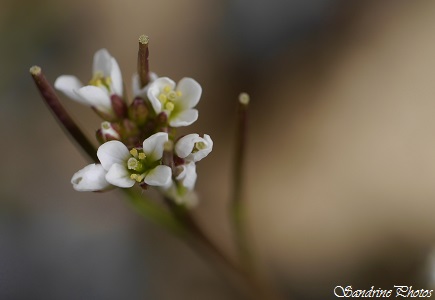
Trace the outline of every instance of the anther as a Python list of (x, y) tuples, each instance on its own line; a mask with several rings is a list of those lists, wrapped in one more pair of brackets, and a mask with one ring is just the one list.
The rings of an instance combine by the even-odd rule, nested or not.
[(167, 96), (169, 100), (174, 101), (176, 99), (177, 95), (174, 91), (170, 91)]
[(134, 148), (130, 150), (130, 154), (136, 158), (138, 157), (138, 152), (136, 148)]
[(174, 105), (172, 102), (167, 102), (165, 105), (165, 109), (169, 111), (173, 111), (175, 106)]
[(164, 104), (165, 104), (167, 100), (167, 96), (166, 95), (162, 93), (163, 94), (160, 94), (158, 98), (161, 103)]
[(138, 154), (138, 158), (141, 160), (144, 160), (146, 158), (146, 154), (142, 152)]

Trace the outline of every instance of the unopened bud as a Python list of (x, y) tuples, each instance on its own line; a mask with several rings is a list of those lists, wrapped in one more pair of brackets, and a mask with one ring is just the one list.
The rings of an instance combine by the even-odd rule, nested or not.
[(143, 99), (139, 98), (135, 98), (128, 109), (128, 114), (129, 118), (139, 126), (142, 126), (146, 122), (148, 115), (149, 111)]
[(114, 140), (119, 140), (120, 138), (119, 132), (114, 128), (117, 127), (119, 131), (119, 126), (114, 126), (109, 122), (106, 121), (101, 123), (101, 131), (102, 135), (105, 140), (105, 141)]
[(125, 103), (121, 97), (115, 94), (113, 95), (111, 95), (111, 100), (112, 108), (116, 116), (120, 119), (122, 119), (126, 117), (127, 115), (127, 107)]
[(125, 133), (125, 136), (133, 136), (137, 135), (138, 131), (137, 126), (131, 121), (127, 119), (124, 119), (122, 123), (123, 131), (124, 129), (123, 133)]

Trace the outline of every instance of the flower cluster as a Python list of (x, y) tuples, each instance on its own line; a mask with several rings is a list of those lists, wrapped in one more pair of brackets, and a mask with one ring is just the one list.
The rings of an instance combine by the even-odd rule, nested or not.
[(201, 98), (202, 88), (193, 78), (183, 78), (177, 83), (166, 77), (158, 77), (153, 73), (148, 73), (146, 82), (141, 81), (138, 74), (133, 75), (133, 87), (134, 99), (129, 103), (124, 95), (121, 71), (116, 61), (106, 49), (101, 49), (94, 54), (92, 79), (85, 86), (76, 76), (62, 75), (55, 82), (55, 88), (73, 100), (89, 106), (104, 120), (96, 133), (97, 138), (100, 143), (97, 153), (100, 164), (90, 164), (74, 174), (71, 181), (76, 191), (103, 191), (115, 187), (130, 188), (137, 184), (145, 189), (149, 186), (155, 186), (175, 202), (189, 206), (196, 203), (194, 188), (197, 176), (196, 163), (205, 157), (212, 151), (213, 143), (209, 135), (189, 134), (181, 138), (175, 139), (175, 128), (183, 126), (188, 126), (197, 120), (199, 112), (195, 108)]

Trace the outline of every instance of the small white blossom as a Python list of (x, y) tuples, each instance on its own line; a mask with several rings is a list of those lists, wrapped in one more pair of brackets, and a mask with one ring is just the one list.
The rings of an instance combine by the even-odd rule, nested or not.
[(180, 172), (179, 173), (176, 178), (177, 181), (185, 188), (189, 190), (193, 190), (196, 182), (197, 177), (196, 168), (195, 162), (189, 162), (189, 163), (182, 165), (178, 167)]
[(169, 187), (164, 191), (166, 195), (172, 199), (177, 203), (191, 207), (196, 205), (198, 201), (194, 188), (197, 179), (196, 166), (196, 162), (199, 161), (205, 157), (212, 151), (213, 143), (209, 135), (205, 134), (203, 138), (196, 134), (189, 134), (178, 140), (174, 150), (176, 155), (185, 161), (182, 165), (177, 166), (176, 176), (175, 179)]
[(195, 162), (191, 162), (177, 167), (179, 174), (176, 176), (175, 181), (173, 180), (170, 186), (163, 191), (167, 197), (169, 197), (179, 204), (184, 205), (190, 208), (197, 205), (198, 201), (197, 195), (194, 189), (197, 177), (196, 168)]
[[(141, 183), (143, 182), (151, 186), (156, 186), (164, 188), (168, 188), (171, 183), (172, 172), (169, 166), (161, 165), (164, 144), (168, 141), (168, 133), (159, 132), (144, 140), (142, 149), (134, 148), (129, 151), (127, 147), (120, 141), (110, 141), (105, 143), (98, 148), (97, 155), (101, 163), (94, 166), (98, 168), (98, 172), (91, 168), (86, 167), (75, 174), (72, 180), (74, 188), (80, 191), (96, 191), (101, 190), (98, 185), (87, 184), (82, 190), (75, 187), (81, 182), (77, 182), (78, 178), (82, 178), (81, 181), (91, 175), (95, 177), (94, 181), (103, 183), (105, 181), (109, 184), (123, 188), (131, 188), (136, 182)], [(89, 176), (88, 172), (92, 172)]]
[(196, 162), (201, 160), (209, 154), (212, 150), (213, 146), (213, 142), (209, 135), (205, 134), (202, 139), (198, 134), (190, 134), (183, 137), (178, 140), (175, 146), (175, 152), (178, 157), (182, 158), (186, 161), (190, 162), (191, 161)]
[(200, 100), (202, 89), (198, 82), (191, 78), (182, 78), (177, 85), (170, 79), (166, 77), (162, 77), (155, 80), (149, 87), (147, 92), (148, 98), (151, 103), (156, 114), (163, 112), (167, 115), (169, 124), (170, 126), (175, 127), (188, 126), (197, 120), (198, 116), (198, 111), (194, 108)]
[(73, 184), (73, 188), (78, 191), (99, 191), (107, 189), (111, 186), (109, 182), (105, 179), (106, 171), (101, 164), (90, 164), (73, 175), (71, 182)]
[(123, 85), (121, 71), (115, 59), (109, 53), (106, 49), (101, 49), (95, 53), (93, 63), (93, 76), (88, 85), (84, 86), (80, 80), (76, 77), (71, 75), (63, 75), (57, 78), (54, 85), (56, 89), (60, 91), (70, 98), (83, 104), (94, 107), (96, 109), (106, 114), (113, 115), (113, 113), (110, 96), (113, 95), (123, 96)]

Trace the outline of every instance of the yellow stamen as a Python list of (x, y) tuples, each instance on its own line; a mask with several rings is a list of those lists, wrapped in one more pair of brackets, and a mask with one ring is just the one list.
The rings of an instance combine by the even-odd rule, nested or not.
[(138, 157), (138, 152), (136, 148), (134, 148), (130, 150), (130, 154), (136, 158)]
[(130, 177), (131, 179), (136, 180), (137, 180), (138, 175), (136, 174), (131, 174)]
[(182, 92), (181, 91), (177, 91), (176, 94), (179, 98), (180, 97), (182, 96)]
[(140, 174), (142, 175), (138, 175), (136, 179), (137, 182), (140, 182), (144, 179), (145, 175), (146, 174)]
[(164, 87), (163, 90), (165, 93), (169, 93), (171, 91), (171, 87), (168, 85)]
[(100, 87), (104, 86), (107, 90), (110, 90), (110, 87), (112, 83), (112, 81), (110, 77), (104, 77), (104, 74), (101, 72), (96, 72), (92, 78), (89, 82), (89, 84), (95, 86)]
[(162, 93), (162, 94), (159, 95), (158, 98), (161, 103), (164, 104), (167, 102), (167, 97), (166, 95)]
[(142, 152), (138, 154), (138, 158), (141, 160), (144, 160), (146, 157), (145, 153)]
[(168, 93), (167, 98), (172, 101), (173, 101), (175, 100), (177, 96), (175, 92), (173, 91), (172, 91)]
[(165, 109), (169, 111), (173, 111), (175, 106), (174, 105), (172, 102), (167, 102), (165, 105)]

